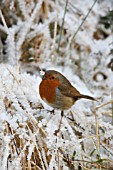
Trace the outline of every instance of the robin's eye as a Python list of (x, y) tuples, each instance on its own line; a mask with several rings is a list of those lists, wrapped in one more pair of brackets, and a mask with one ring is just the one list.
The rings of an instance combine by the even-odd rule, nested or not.
[(54, 77), (51, 78), (54, 79)]

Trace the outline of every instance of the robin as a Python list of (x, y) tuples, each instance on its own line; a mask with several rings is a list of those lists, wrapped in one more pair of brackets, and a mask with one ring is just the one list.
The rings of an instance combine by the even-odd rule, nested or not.
[[(95, 100), (93, 97), (86, 95), (82, 94), (74, 87), (71, 84), (67, 78), (57, 71), (53, 70), (47, 70), (49, 71), (45, 71), (45, 73), (42, 77), (42, 80), (39, 86), (39, 93), (42, 99), (43, 100), (49, 105), (53, 107), (55, 109), (60, 109), (61, 111), (61, 119), (60, 123), (62, 120), (63, 112), (64, 110), (68, 110), (77, 100), (84, 98), (84, 99)], [(60, 127), (59, 128), (60, 130)]]

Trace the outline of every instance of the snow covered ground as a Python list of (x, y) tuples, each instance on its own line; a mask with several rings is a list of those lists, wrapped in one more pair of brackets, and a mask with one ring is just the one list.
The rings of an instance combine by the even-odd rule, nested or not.
[[(40, 170), (76, 170), (80, 169), (84, 170), (88, 169), (97, 170), (108, 169), (113, 168), (113, 66), (113, 38), (112, 33), (113, 29), (112, 20), (109, 20), (109, 16), (106, 20), (101, 20), (106, 16), (113, 14), (113, 0), (96, 2), (89, 15), (87, 15), (94, 2), (93, 0), (76, 1), (72, 0), (65, 1), (61, 0), (54, 1), (50, 0), (45, 1), (41, 0), (35, 1), (31, 0), (27, 1), (18, 0), (13, 2), (1, 1), (1, 8), (0, 35), (1, 33), (0, 50), (1, 63), (0, 66), (0, 169), (5, 170), (35, 169)], [(53, 109), (42, 101), (39, 95), (38, 89), (41, 79), (39, 73), (39, 69), (54, 69), (60, 72), (67, 77), (70, 81), (81, 93), (93, 96), (98, 100), (94, 102), (85, 100), (78, 100), (73, 107), (66, 111), (65, 110), (60, 131), (57, 135), (53, 134), (58, 127), (61, 115), (60, 110), (55, 110), (54, 114), (48, 111)], [(77, 30), (80, 25), (86, 16), (87, 17), (78, 32)], [(107, 28), (105, 26), (106, 23), (111, 25)]]

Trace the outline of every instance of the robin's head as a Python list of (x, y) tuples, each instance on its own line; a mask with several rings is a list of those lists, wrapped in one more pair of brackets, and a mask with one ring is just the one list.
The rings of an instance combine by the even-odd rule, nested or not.
[(52, 82), (56, 81), (60, 83), (58, 84), (61, 84), (65, 82), (66, 80), (66, 78), (60, 73), (54, 70), (47, 70), (49, 71), (45, 71), (45, 73), (42, 77), (42, 80), (48, 80)]

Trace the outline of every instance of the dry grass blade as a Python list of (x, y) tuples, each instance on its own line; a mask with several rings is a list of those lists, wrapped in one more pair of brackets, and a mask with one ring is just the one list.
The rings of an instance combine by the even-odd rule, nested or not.
[(60, 31), (60, 35), (58, 44), (58, 48), (57, 50), (59, 53), (60, 44), (62, 36), (62, 34), (64, 23), (66, 12), (67, 10), (68, 0), (66, 0), (65, 9), (64, 10), (64, 14), (61, 27)]
[[(112, 40), (111, 31), (111, 23), (113, 11), (109, 11), (112, 5), (111, 1), (83, 0), (85, 1), (76, 0), (24, 0), (15, 0), (11, 1), (7, 0), (0, 0), (0, 58), (2, 58), (0, 66), (0, 170), (7, 170), (13, 169), (32, 170), (99, 170), (110, 169), (113, 165), (113, 128), (112, 123), (113, 119), (113, 102), (110, 97), (111, 96), (113, 71), (112, 66), (112, 55), (113, 49), (111, 45)], [(94, 108), (94, 103), (84, 100), (76, 102), (70, 110), (64, 111), (64, 116), (60, 125), (60, 129), (55, 136), (55, 132), (58, 128), (61, 116), (60, 111), (55, 109), (53, 115), (48, 106), (43, 103), (38, 92), (40, 82), (39, 71), (43, 76), (44, 70), (53, 69), (57, 70), (65, 75), (81, 93), (88, 95), (89, 91), (100, 100), (100, 105)], [(56, 95), (58, 95), (56, 90)]]
[(8, 35), (9, 31), (9, 30), (6, 23), (3, 15), (1, 9), (0, 10), (0, 16), (4, 26), (5, 30), (7, 33)]

